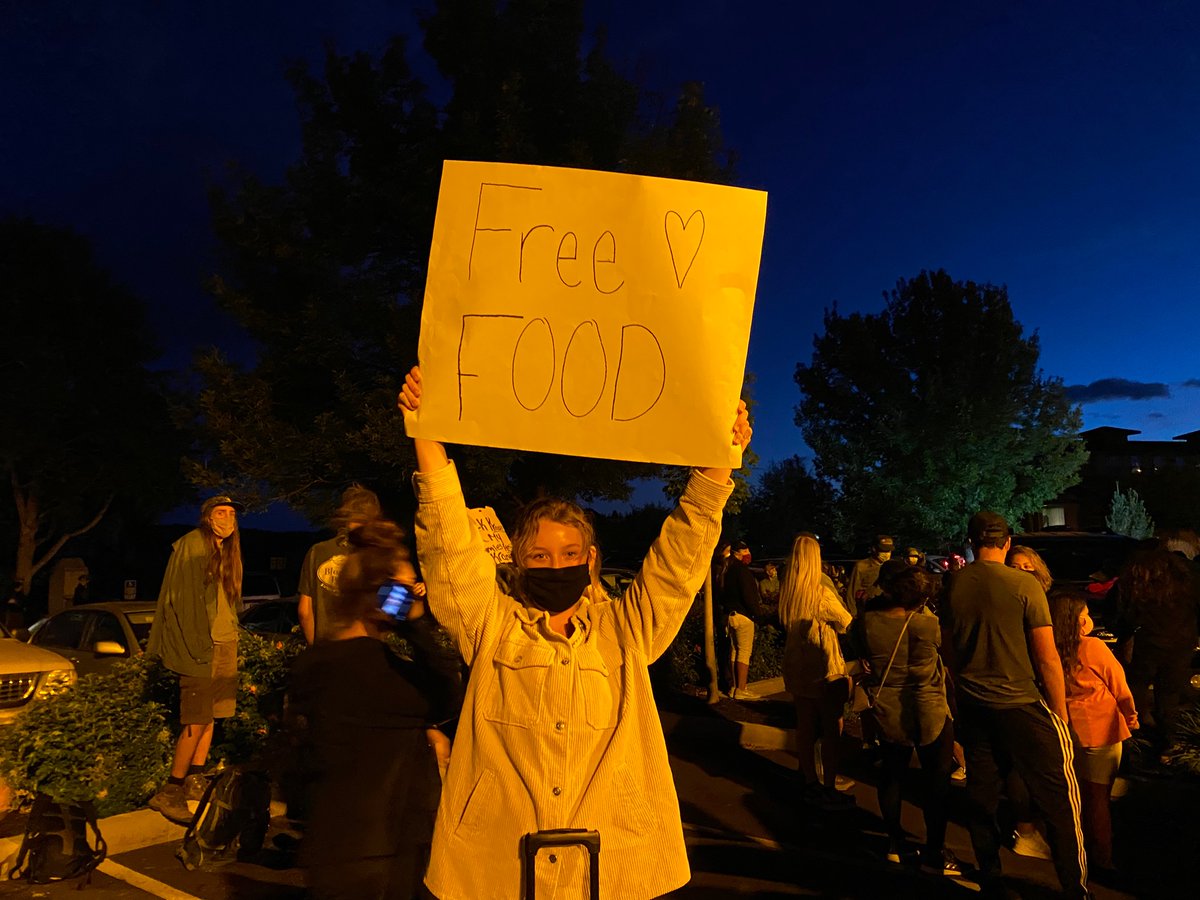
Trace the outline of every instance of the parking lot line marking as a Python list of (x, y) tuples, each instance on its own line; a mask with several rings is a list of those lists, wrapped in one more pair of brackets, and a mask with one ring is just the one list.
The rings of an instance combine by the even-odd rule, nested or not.
[(110, 859), (106, 859), (97, 867), (99, 871), (124, 882), (164, 900), (202, 900), (193, 895), (177, 889), (116, 862)]

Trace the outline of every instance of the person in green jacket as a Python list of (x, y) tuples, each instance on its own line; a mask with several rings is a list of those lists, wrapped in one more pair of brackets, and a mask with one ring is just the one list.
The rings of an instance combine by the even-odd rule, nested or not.
[(180, 729), (168, 783), (152, 797), (149, 805), (174, 822), (190, 822), (187, 800), (199, 800), (207, 783), (203, 775), (211, 742), (215, 718), (230, 718), (235, 712), (237, 677), (238, 618), (242, 581), (242, 564), (237, 517), (243, 506), (224, 495), (210, 498), (202, 505), (199, 526), (176, 541), (163, 579), (146, 654), (160, 658), (164, 666), (180, 676)]

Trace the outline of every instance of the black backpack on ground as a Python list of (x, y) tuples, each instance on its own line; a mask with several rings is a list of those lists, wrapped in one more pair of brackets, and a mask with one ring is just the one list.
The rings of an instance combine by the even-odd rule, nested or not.
[(224, 865), (238, 859), (239, 855), (252, 854), (261, 850), (269, 824), (271, 791), (269, 780), (264, 772), (227, 768), (216, 775), (206, 789), (176, 854), (188, 870)]
[[(39, 791), (35, 797), (17, 859), (8, 876), (13, 879), (21, 878), (37, 884), (50, 883), (86, 876), (104, 860), (107, 852), (106, 844), (99, 830), (93, 804), (89, 801), (76, 804), (60, 803)], [(94, 835), (95, 849), (89, 845), (86, 832), (89, 825)]]

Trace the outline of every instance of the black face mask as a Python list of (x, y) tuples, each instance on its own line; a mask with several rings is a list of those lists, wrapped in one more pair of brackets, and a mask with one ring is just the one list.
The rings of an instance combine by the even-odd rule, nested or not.
[(560, 613), (568, 609), (576, 603), (591, 582), (590, 571), (588, 564), (581, 564), (560, 568), (529, 568), (524, 571), (523, 585), (526, 598), (534, 605), (553, 614)]

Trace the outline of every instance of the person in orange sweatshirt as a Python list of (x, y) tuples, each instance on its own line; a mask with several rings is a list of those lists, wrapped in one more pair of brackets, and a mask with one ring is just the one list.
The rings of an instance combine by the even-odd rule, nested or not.
[(1081, 793), (1085, 843), (1093, 868), (1113, 869), (1113, 858), (1110, 795), (1120, 764), (1123, 743), (1139, 725), (1134, 699), (1121, 666), (1112, 652), (1104, 642), (1089, 635), (1093, 628), (1085, 593), (1075, 590), (1059, 589), (1051, 592), (1049, 599), (1055, 640), (1065, 675), (1068, 712), (1076, 740), (1075, 765)]

